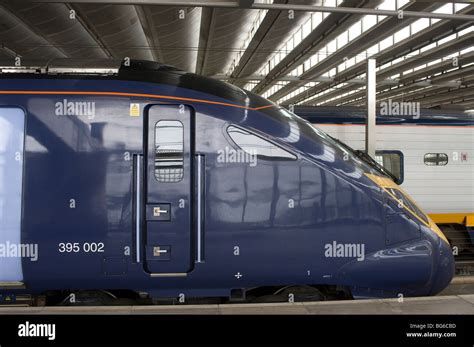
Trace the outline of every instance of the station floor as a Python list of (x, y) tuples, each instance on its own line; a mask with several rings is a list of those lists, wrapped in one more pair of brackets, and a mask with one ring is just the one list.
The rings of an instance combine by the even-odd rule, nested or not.
[(461, 295), (450, 295), (430, 297), (406, 298), (401, 302), (395, 299), (355, 300), (296, 303), (243, 304), (206, 305), (144, 306), (126, 306), (72, 307), (0, 307), (0, 315), (23, 314), (124, 314), (210, 314), (214, 315), (223, 314), (339, 314), (460, 314), (474, 314), (474, 294), (465, 294)]

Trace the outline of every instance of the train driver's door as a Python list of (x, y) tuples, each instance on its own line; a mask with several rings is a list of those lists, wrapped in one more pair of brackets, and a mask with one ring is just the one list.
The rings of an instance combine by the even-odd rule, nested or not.
[(145, 211), (146, 224), (145, 229), (145, 252), (146, 258), (145, 269), (152, 274), (166, 274), (184, 275), (192, 269), (192, 224), (191, 220), (192, 212), (192, 178), (193, 138), (192, 133), (194, 112), (191, 107), (183, 105), (151, 105), (146, 113), (145, 122), (147, 129), (147, 136), (145, 156), (146, 160)]

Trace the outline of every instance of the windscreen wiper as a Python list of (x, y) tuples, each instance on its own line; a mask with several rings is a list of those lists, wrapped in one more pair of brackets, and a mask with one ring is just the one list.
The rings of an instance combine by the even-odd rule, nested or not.
[(391, 178), (394, 182), (398, 182), (398, 178), (385, 168), (376, 161), (364, 151), (358, 150), (354, 151), (356, 152), (357, 156), (373, 166), (381, 172)]
[(398, 182), (398, 178), (378, 163), (371, 157), (363, 151), (357, 150), (355, 150), (341, 141), (327, 134), (327, 136), (331, 138), (332, 140), (336, 142), (356, 156), (384, 175), (390, 177), (394, 182)]

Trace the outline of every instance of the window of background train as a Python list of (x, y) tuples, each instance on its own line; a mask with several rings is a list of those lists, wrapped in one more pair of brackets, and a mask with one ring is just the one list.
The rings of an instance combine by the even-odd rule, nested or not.
[(403, 156), (402, 152), (398, 151), (376, 151), (376, 156), (375, 158), (376, 162), (392, 173), (392, 174), (398, 178), (399, 185), (403, 182)]
[(448, 155), (443, 153), (426, 153), (424, 157), (424, 161), (425, 165), (432, 166), (443, 166), (447, 165), (448, 161)]
[(166, 120), (161, 120), (155, 124), (155, 178), (160, 182), (172, 183), (181, 181), (184, 174), (184, 134), (183, 125), (180, 121)]
[(259, 158), (274, 160), (295, 160), (298, 158), (291, 153), (272, 143), (258, 136), (240, 128), (234, 126), (230, 126), (226, 129), (228, 134), (237, 146), (250, 155), (255, 155)]

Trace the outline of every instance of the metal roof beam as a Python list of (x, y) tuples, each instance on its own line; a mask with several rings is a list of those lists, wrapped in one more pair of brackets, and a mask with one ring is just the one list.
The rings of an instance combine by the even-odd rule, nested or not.
[[(360, 17), (346, 14), (335, 14), (333, 13), (323, 19), (321, 23), (309, 34), (270, 71), (265, 80), (259, 83), (252, 91), (260, 94), (268, 90), (271, 86), (274, 79), (288, 74), (296, 67), (302, 64), (320, 49), (326, 45), (328, 41), (333, 39), (348, 29), (361, 18)], [(374, 7), (382, 1), (376, 0), (346, 0), (342, 5), (351, 5), (355, 7)]]
[[(466, 28), (473, 24), (459, 21), (441, 21), (417, 33), (382, 51), (375, 56), (379, 66), (383, 65), (395, 59), (405, 55), (413, 51), (452, 34)], [(362, 61), (346, 69), (335, 76), (335, 82), (331, 84), (321, 84), (311, 88), (301, 95), (297, 95), (287, 101), (291, 104), (300, 102), (305, 97), (317, 94), (322, 91), (343, 82), (356, 77), (365, 71), (365, 63)], [(469, 14), (474, 13), (474, 4), (465, 8), (460, 12)]]
[[(7, 13), (7, 14), (23, 25), (28, 31), (32, 33), (36, 36), (42, 39), (46, 43), (50, 45), (52, 49), (56, 51), (63, 57), (69, 57), (69, 55), (63, 50), (57, 47), (56, 46), (55, 42), (53, 42), (47, 37), (38, 33), (38, 31), (28, 22), (24, 19), (23, 19), (19, 13), (9, 6), (7, 2), (0, 5), (0, 7), (2, 7)], [(12, 50), (10, 53), (13, 52)]]
[[(388, 17), (384, 19), (376, 25), (369, 29), (353, 40), (309, 69), (300, 76), (305, 79), (312, 78), (322, 75), (326, 72), (337, 66), (342, 62), (344, 58), (351, 57), (356, 55), (380, 41), (393, 34), (404, 27), (414, 22), (414, 19), (401, 19)], [(269, 97), (271, 100), (275, 101), (301, 87), (304, 83), (290, 83)], [(404, 8), (422, 10), (434, 10), (442, 6), (438, 3), (410, 2)]]
[(212, 34), (212, 23), (214, 16), (214, 10), (211, 8), (202, 8), (201, 18), (200, 31), (197, 57), (196, 62), (196, 74), (202, 74), (207, 58), (208, 54), (208, 50), (209, 40)]
[(474, 109), (474, 96), (471, 98), (469, 98), (465, 101), (459, 102), (455, 104), (455, 106), (459, 106), (464, 108), (465, 109)]
[[(89, 4), (137, 5), (177, 6), (182, 7), (207, 7), (216, 8), (270, 10), (289, 11), (287, 10), (310, 12), (324, 12), (363, 15), (374, 15), (398, 17), (400, 15), (399, 11), (374, 9), (364, 9), (348, 7), (339, 7), (291, 4), (276, 4), (254, 3), (249, 6), (242, 6), (239, 1), (226, 2), (192, 1), (148, 0), (54, 0), (37, 0), (34, 2), (53, 3), (66, 3)], [(403, 10), (403, 17), (422, 18), (447, 19), (453, 19), (469, 21), (474, 21), (474, 15), (461, 15), (426, 12), (422, 10)]]
[[(462, 68), (428, 79), (422, 80), (424, 81), (413, 82), (394, 89), (389, 89), (384, 91), (384, 88), (377, 88), (380, 92), (377, 96), (378, 100), (383, 100), (401, 94), (399, 93), (415, 90), (429, 86), (437, 86), (445, 88), (453, 88), (461, 86), (464, 82), (462, 79), (456, 81), (456, 78), (464, 76), (467, 74), (472, 73), (472, 67), (470, 66), (466, 68)], [(359, 91), (333, 101), (338, 104), (348, 102), (356, 98), (363, 98), (365, 91)], [(320, 101), (319, 97), (315, 99), (311, 99), (303, 104), (313, 104)], [(345, 89), (342, 92), (346, 92), (351, 90), (350, 86)], [(341, 90), (338, 90), (338, 93), (331, 95), (336, 96), (341, 93)], [(414, 74), (418, 73), (420, 71), (416, 71)], [(409, 76), (410, 75), (406, 75), (408, 80)], [(326, 94), (321, 97), (324, 97), (328, 94)], [(428, 74), (424, 75), (428, 77)]]
[[(415, 90), (429, 86), (435, 86), (441, 88), (456, 88), (461, 86), (461, 82), (455, 81), (440, 82), (428, 80), (425, 80), (401, 87), (393, 89), (390, 89), (385, 92), (382, 91), (381, 93), (377, 94), (377, 99), (381, 100), (389, 98), (393, 95), (397, 95), (401, 93), (406, 91)], [(341, 94), (339, 90), (326, 94), (316, 99), (310, 100), (312, 101), (304, 104), (304, 105), (318, 103), (323, 103), (328, 100), (332, 98)], [(365, 94), (365, 90), (360, 91), (335, 100), (331, 100), (327, 102), (341, 103), (352, 99), (355, 97), (359, 98), (359, 97), (363, 98)], [(376, 86), (378, 91), (381, 89), (379, 85)]]
[(432, 95), (426, 93), (422, 95), (418, 94), (415, 96), (411, 96), (409, 95), (404, 97), (394, 98), (396, 100), (402, 99), (405, 101), (419, 101), (423, 103), (434, 102), (432, 101), (448, 100), (454, 97), (464, 97), (470, 95), (474, 95), (474, 86), (464, 88), (460, 88), (442, 93), (439, 93), (439, 91), (432, 93)]
[[(469, 66), (465, 68), (462, 68), (439, 75), (434, 77), (427, 81), (430, 86), (438, 86), (446, 88), (452, 88), (455, 87), (449, 83), (458, 79), (459, 86), (468, 85), (460, 80), (464, 76), (472, 76), (474, 72), (474, 66)], [(392, 94), (390, 90), (386, 93), (381, 93), (379, 96), (380, 99), (384, 98), (385, 100), (387, 95), (395, 99), (400, 98), (407, 99), (420, 95), (426, 96), (426, 91), (423, 90), (418, 93), (414, 93), (406, 94), (395, 97)], [(397, 89), (392, 91), (396, 94)], [(406, 86), (416, 85), (416, 83)], [(457, 88), (461, 90), (466, 88)]]
[[(444, 60), (442, 62), (428, 66), (427, 67), (413, 72), (408, 74), (404, 75), (399, 79), (401, 83), (406, 84), (413, 81), (445, 71), (449, 70), (453, 68), (453, 61), (449, 60)], [(458, 56), (458, 66), (462, 66), (474, 61), (474, 52), (471, 52)]]
[(7, 55), (13, 58), (17, 57), (21, 57), (19, 58), (23, 57), (12, 49), (6, 46), (2, 43), (0, 46), (0, 49)]
[[(390, 96), (383, 94), (383, 96), (378, 95), (377, 98), (379, 102), (389, 99), (396, 101), (408, 101), (409, 96), (422, 95), (436, 93), (443, 90), (449, 89), (451, 87), (438, 86), (427, 84), (422, 85), (414, 85), (406, 86), (407, 88), (403, 90), (409, 92), (408, 94), (401, 93), (396, 89), (388, 92), (393, 92)], [(354, 101), (354, 98), (349, 99), (341, 103), (338, 99), (334, 101), (339, 105), (349, 106), (362, 106), (366, 103), (363, 96), (361, 97), (357, 97)], [(411, 93), (412, 89), (414, 93)]]
[[(429, 79), (418, 82), (414, 82), (421, 78), (430, 76), (436, 73), (441, 72), (453, 67), (451, 61), (445, 61), (435, 64), (424, 69), (418, 70), (403, 76), (399, 79), (394, 79), (391, 81), (397, 81), (405, 85), (395, 89), (391, 89), (378, 96), (380, 99), (380, 95), (396, 95), (400, 91), (415, 89), (419, 89), (425, 81), (430, 81)], [(474, 61), (474, 52), (471, 52), (458, 57), (458, 61), (460, 66)], [(338, 103), (342, 102), (346, 102), (353, 99), (355, 97), (363, 97), (365, 91), (360, 91), (339, 99), (337, 101)], [(446, 77), (445, 81), (451, 81), (455, 78), (449, 73), (444, 75)], [(317, 100), (313, 98), (308, 100), (302, 104), (312, 104)], [(458, 72), (463, 75), (465, 74), (461, 71), (463, 68), (451, 72)], [(350, 87), (346, 87), (343, 92), (350, 91)], [(383, 80), (377, 85), (384, 85), (383, 82), (388, 80)], [(438, 80), (438, 76), (435, 76), (435, 85)], [(448, 87), (455, 87), (452, 84)], [(341, 89), (338, 93), (341, 94)], [(444, 85), (448, 86), (449, 83)], [(344, 82), (348, 83), (349, 81)]]
[[(271, 30), (273, 25), (278, 19), (282, 11), (268, 11), (257, 29), (255, 34), (252, 38), (246, 50), (242, 55), (239, 61), (232, 72), (230, 78), (229, 83), (233, 83), (238, 81), (244, 69), (254, 56), (260, 46)], [(288, 0), (275, 0), (275, 3), (288, 3)]]
[[(426, 95), (426, 91), (422, 88), (430, 87), (430, 90), (435, 89), (447, 89), (459, 87), (469, 83), (460, 77), (465, 76), (472, 76), (474, 71), (474, 66), (469, 66), (465, 68), (460, 68), (432, 78), (402, 86), (398, 88), (383, 91), (383, 88), (378, 88), (381, 92), (377, 94), (377, 100), (385, 100), (389, 98), (401, 98), (405, 99), (417, 94)], [(330, 101), (339, 104), (345, 104), (356, 98), (362, 100), (366, 92), (363, 90), (332, 101)], [(316, 102), (323, 102), (332, 97), (327, 97), (327, 93), (320, 98), (309, 100), (306, 104), (313, 104)], [(404, 92), (410, 92), (414, 90), (421, 90), (418, 92), (399, 95)], [(337, 94), (331, 95), (336, 96)]]
[[(411, 36), (382, 51), (376, 55), (378, 67), (398, 58), (405, 56), (414, 51), (462, 30), (472, 25), (472, 23), (470, 23), (459, 21), (440, 21), (432, 25), (417, 33), (412, 34)], [(341, 73), (336, 76), (337, 80), (341, 82), (355, 77), (364, 71), (365, 63), (362, 61), (341, 72)], [(460, 11), (460, 13), (467, 14), (474, 14), (474, 5), (471, 5)]]
[(437, 59), (443, 58), (451, 54), (472, 46), (474, 43), (474, 31), (472, 33), (465, 35), (433, 48), (415, 56), (410, 57), (404, 60), (385, 68), (378, 73), (378, 78), (385, 78), (401, 71), (411, 69), (421, 65), (425, 62), (433, 61)]
[(134, 6), (136, 13), (141, 25), (142, 29), (147, 41), (150, 48), (151, 53), (155, 61), (160, 62), (164, 61), (161, 51), (159, 41), (155, 31), (152, 26), (152, 20), (148, 17), (149, 15), (142, 6)]
[[(314, 79), (303, 80), (296, 76), (290, 76), (289, 75), (275, 79), (275, 81), (280, 82), (294, 82), (298, 81), (313, 82), (319, 82), (330, 83), (334, 81), (334, 78), (327, 77), (323, 76), (320, 76)], [(243, 82), (254, 81), (262, 81), (265, 77), (258, 75), (253, 75), (242, 78), (233, 79), (236, 81)], [(345, 82), (346, 83), (366, 85), (366, 79), (364, 78), (355, 78)], [(386, 79), (378, 83), (386, 85), (399, 85), (399, 79)], [(212, 78), (220, 80), (228, 81), (230, 77), (226, 75), (213, 75)]]
[(89, 35), (97, 44), (109, 58), (115, 58), (114, 54), (106, 47), (105, 43), (101, 40), (100, 36), (93, 28), (92, 24), (88, 22), (85, 18), (87, 16), (83, 16), (81, 12), (77, 7), (70, 4), (66, 4), (66, 5), (69, 9), (74, 11), (77, 15), (76, 14), (76, 19), (81, 25), (84, 29)]

